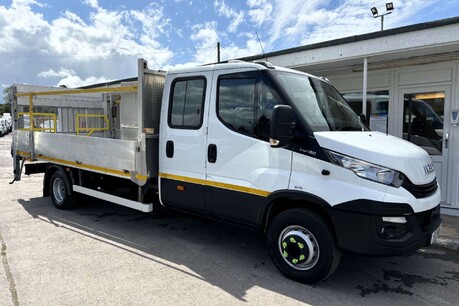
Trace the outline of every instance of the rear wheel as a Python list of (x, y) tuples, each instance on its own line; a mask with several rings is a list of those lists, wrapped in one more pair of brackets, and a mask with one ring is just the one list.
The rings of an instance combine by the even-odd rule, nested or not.
[(293, 209), (284, 212), (276, 216), (268, 230), (267, 237), (267, 243), (270, 255), (275, 265), (285, 276), (296, 281), (304, 283), (315, 283), (323, 280), (327, 278), (334, 272), (338, 265), (340, 260), (340, 252), (338, 248), (334, 234), (327, 222), (318, 214), (312, 211), (299, 209)]
[(67, 209), (73, 207), (76, 203), (76, 197), (72, 194), (70, 181), (65, 173), (60, 170), (56, 170), (52, 175), (50, 180), (49, 189), (50, 193), (52, 202), (53, 202), (54, 206), (60, 209)]

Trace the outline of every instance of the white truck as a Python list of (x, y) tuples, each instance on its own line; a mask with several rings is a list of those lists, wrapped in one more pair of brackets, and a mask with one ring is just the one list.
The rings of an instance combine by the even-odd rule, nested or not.
[[(268, 250), (275, 265), (284, 275), (299, 282), (313, 283), (326, 279), (338, 266), (342, 250), (371, 255), (393, 255), (407, 253), (429, 245), (434, 241), (441, 225), (440, 210), (440, 193), (432, 161), (424, 150), (404, 140), (382, 133), (369, 131), (358, 116), (328, 81), (305, 73), (273, 66), (266, 62), (233, 62), (189, 68), (173, 69), (166, 73), (148, 69), (146, 61), (139, 59), (137, 79), (122, 83), (83, 89), (48, 88), (28, 85), (15, 85), (13, 107), (14, 129), (12, 150), (15, 180), (19, 182), (25, 162), (25, 174), (44, 173), (43, 196), (49, 196), (56, 207), (62, 209), (70, 208), (78, 202), (77, 194), (85, 194), (145, 212), (152, 212), (155, 205), (244, 226), (258, 231), (266, 236)], [(130, 196), (123, 196), (115, 190), (130, 187)]]

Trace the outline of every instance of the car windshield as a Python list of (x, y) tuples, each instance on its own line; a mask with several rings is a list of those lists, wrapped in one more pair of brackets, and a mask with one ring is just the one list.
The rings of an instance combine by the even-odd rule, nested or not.
[(337, 90), (328, 83), (319, 79), (313, 78), (300, 74), (276, 71), (275, 77), (292, 102), (295, 109), (306, 122), (313, 132), (324, 131), (358, 131), (367, 130), (365, 126), (361, 123), (360, 118), (350, 107)]

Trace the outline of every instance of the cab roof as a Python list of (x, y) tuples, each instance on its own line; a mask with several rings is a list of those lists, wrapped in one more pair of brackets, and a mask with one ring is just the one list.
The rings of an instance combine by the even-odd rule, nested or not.
[(211, 64), (200, 66), (189, 67), (173, 68), (168, 71), (167, 74), (171, 75), (192, 73), (201, 72), (215, 71), (224, 70), (239, 69), (256, 70), (275, 70), (289, 72), (308, 76), (309, 77), (317, 78), (319, 77), (303, 72), (287, 68), (272, 65), (271, 63), (265, 61), (261, 61), (249, 62), (237, 60), (232, 60), (227, 62)]

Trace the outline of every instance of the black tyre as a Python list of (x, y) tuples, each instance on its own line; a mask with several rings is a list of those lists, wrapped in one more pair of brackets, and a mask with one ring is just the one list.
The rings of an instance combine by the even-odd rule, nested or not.
[(61, 170), (57, 170), (52, 174), (49, 185), (49, 191), (53, 205), (59, 209), (67, 209), (73, 207), (76, 203), (76, 196), (72, 194), (70, 182), (66, 173), (62, 172)]
[(338, 248), (335, 236), (331, 228), (325, 220), (318, 214), (312, 211), (299, 209), (293, 209), (284, 212), (275, 217), (268, 230), (267, 237), (267, 245), (271, 258), (275, 265), (286, 277), (299, 282), (311, 284), (319, 282), (326, 279), (334, 272), (338, 265), (340, 260), (341, 254)]

